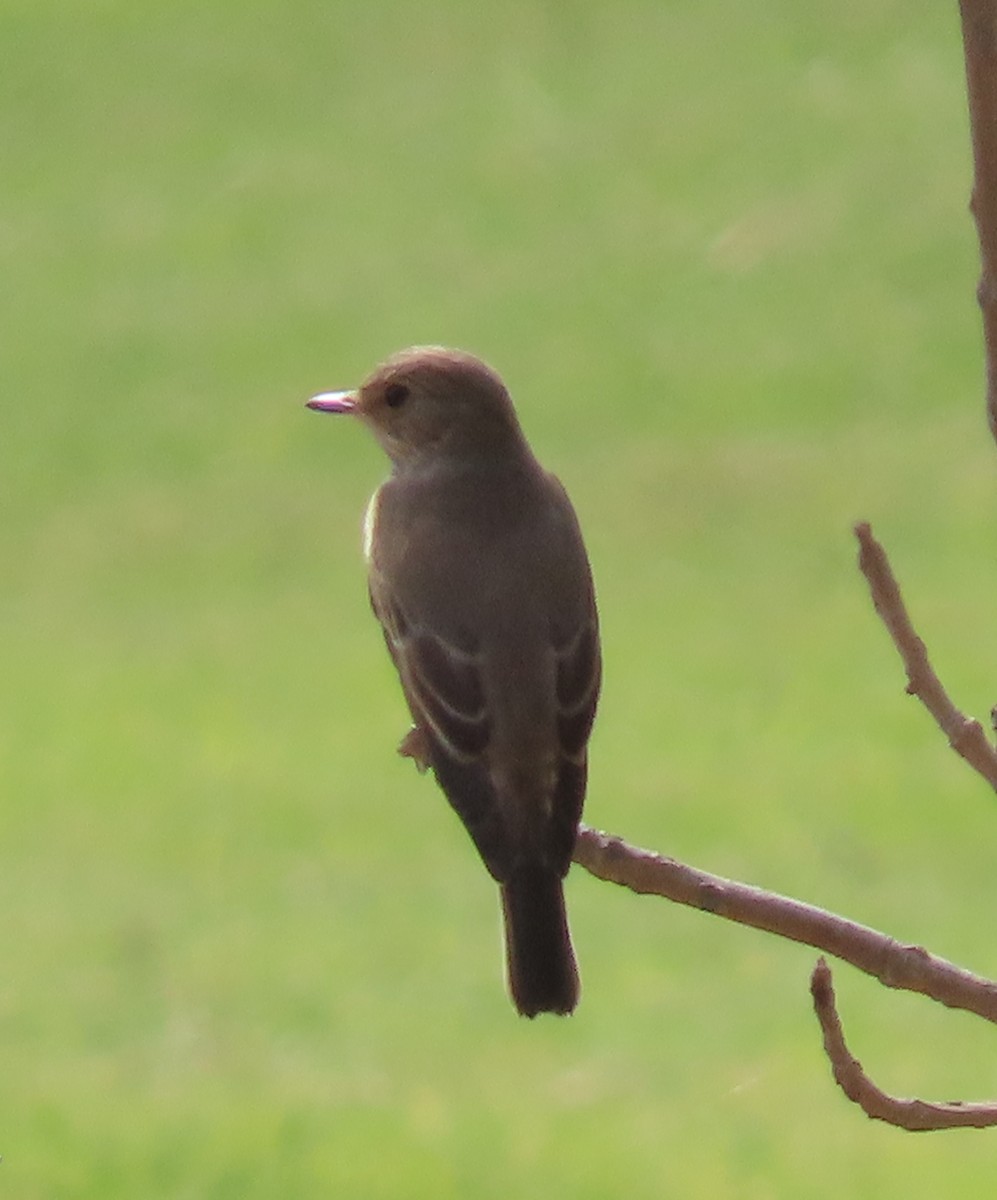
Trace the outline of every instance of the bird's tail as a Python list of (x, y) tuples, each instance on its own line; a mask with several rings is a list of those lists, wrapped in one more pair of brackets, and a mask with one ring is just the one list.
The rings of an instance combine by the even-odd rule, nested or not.
[(568, 1015), (576, 1008), (579, 996), (579, 978), (568, 927), (561, 879), (556, 872), (540, 867), (532, 866), (518, 869), (501, 886), (505, 931), (508, 982), (513, 1001), (519, 1013), (531, 1018), (541, 1012)]

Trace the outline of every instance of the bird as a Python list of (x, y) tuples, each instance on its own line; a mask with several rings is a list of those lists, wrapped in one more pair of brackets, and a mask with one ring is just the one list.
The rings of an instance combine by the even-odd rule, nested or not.
[(471, 353), (439, 346), (417, 346), (392, 354), (354, 390), (318, 393), (306, 402), (313, 411), (351, 415), (371, 431), (391, 460), (391, 473), (368, 503), (363, 525), (369, 599), (394, 663), (413, 723), (398, 750), (434, 775), (500, 890), (505, 936), (506, 981), (514, 1006), (522, 1016), (572, 1013), (578, 1004), (580, 985), (562, 888), (573, 854), (587, 788), (587, 748), (602, 684), (599, 622), (592, 573), (577, 516), (562, 483), (539, 464), (523, 433), (508, 391), (497, 372)]

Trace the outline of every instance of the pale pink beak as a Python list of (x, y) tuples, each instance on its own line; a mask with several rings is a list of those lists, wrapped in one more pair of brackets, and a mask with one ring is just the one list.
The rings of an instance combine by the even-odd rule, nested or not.
[(350, 391), (336, 391), (320, 393), (310, 398), (306, 403), (306, 407), (319, 412), (340, 413), (352, 413), (357, 408), (357, 399), (355, 393)]

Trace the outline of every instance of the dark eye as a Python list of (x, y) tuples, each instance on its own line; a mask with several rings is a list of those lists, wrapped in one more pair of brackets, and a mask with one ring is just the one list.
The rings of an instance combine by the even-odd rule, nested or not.
[(392, 383), (386, 387), (384, 395), (385, 403), (392, 408), (398, 408), (405, 402), (409, 394), (408, 387), (400, 383)]

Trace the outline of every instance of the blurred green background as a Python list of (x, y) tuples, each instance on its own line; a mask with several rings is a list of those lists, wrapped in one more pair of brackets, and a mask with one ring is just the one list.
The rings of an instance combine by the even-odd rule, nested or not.
[[(822, 904), (993, 975), (995, 804), (903, 691), (903, 675), (856, 574), (850, 523), (867, 517), (889, 548), (919, 626), (957, 700), (980, 715), (996, 700), (993, 644), (994, 452), (983, 419), (975, 238), (967, 208), (971, 172), (956, 4), (641, 2), (182, 2), (170, 4), (0, 2), (0, 556), (0, 1193), (23, 1200), (135, 1197), (906, 1197), (985, 1194), (993, 1179), (993, 1133), (913, 1137), (869, 1122), (832, 1087), (806, 989), (815, 953), (571, 873), (568, 892), (585, 993), (573, 1020), (516, 1020), (502, 986), (496, 897), (463, 832), (432, 784), (394, 755), (404, 707), (366, 601), (358, 544), (362, 506), (386, 466), (363, 432), (304, 412), (310, 391), (351, 384), (398, 346), (436, 340), (480, 352), (506, 376), (538, 455), (566, 481), (586, 529), (604, 616), (606, 679), (587, 814), (592, 823), (708, 868)], [(852, 1048), (886, 1089), (938, 1098), (997, 1094), (990, 1030), (839, 968), (836, 983)]]

